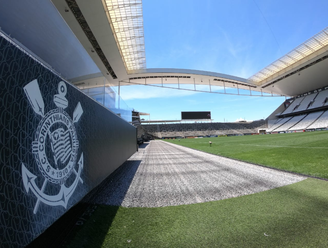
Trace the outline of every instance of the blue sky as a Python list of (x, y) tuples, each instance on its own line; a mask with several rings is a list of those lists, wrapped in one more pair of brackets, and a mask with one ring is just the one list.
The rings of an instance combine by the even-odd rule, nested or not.
[[(287, 53), (328, 26), (328, 0), (205, 0), (201, 1), (191, 0), (143, 0), (143, 10), (145, 41), (147, 68), (178, 68), (211, 71), (247, 78)], [(150, 113), (150, 120), (180, 120), (182, 111), (211, 111), (214, 121), (235, 121), (241, 118), (248, 120), (255, 120), (265, 118), (275, 110), (285, 99), (284, 97), (254, 97), (199, 93), (188, 91), (164, 89), (147, 86), (127, 86), (121, 88), (121, 95), (127, 105), (141, 112)]]

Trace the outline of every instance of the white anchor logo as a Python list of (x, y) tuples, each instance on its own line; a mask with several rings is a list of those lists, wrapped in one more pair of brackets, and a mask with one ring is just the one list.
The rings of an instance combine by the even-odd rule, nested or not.
[[(66, 84), (62, 81), (58, 83), (58, 94), (54, 95), (54, 103), (58, 108), (49, 111), (48, 113), (44, 114), (44, 102), (36, 79), (25, 86), (24, 90), (35, 113), (42, 117), (35, 134), (35, 139), (32, 143), (32, 151), (39, 169), (45, 179), (41, 188), (38, 187), (35, 181), (37, 176), (33, 174), (22, 163), (22, 174), (24, 186), (27, 192), (31, 189), (37, 200), (33, 213), (36, 214), (38, 210), (40, 202), (52, 206), (62, 206), (66, 208), (68, 201), (74, 192), (79, 182), (84, 183), (81, 178), (81, 174), (83, 167), (83, 152), (80, 157), (77, 163), (77, 159), (79, 144), (75, 128), (74, 123), (78, 122), (84, 112), (79, 101), (73, 113), (73, 119), (63, 110), (69, 105), (66, 96), (67, 91)], [(47, 195), (44, 192), (49, 182), (60, 185), (60, 189), (57, 195)], [(75, 177), (74, 181), (68, 186), (66, 184), (67, 179)]]

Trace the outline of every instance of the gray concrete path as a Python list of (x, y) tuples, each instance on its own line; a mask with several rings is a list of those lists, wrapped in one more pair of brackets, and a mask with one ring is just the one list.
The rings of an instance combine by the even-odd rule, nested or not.
[(213, 155), (187, 148), (161, 141), (152, 141), (132, 156), (112, 177), (104, 189), (95, 200), (97, 204), (116, 205), (120, 205), (126, 207), (157, 207), (199, 203), (219, 200), (251, 194), (298, 182), (305, 179), (305, 177), (266, 168)]

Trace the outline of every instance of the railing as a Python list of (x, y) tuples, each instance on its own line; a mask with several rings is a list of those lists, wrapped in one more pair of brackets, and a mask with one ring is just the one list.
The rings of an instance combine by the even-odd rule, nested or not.
[(129, 108), (127, 104), (124, 101), (113, 88), (106, 86), (103, 86), (99, 87), (83, 89), (82, 88), (82, 92), (86, 94), (101, 104), (105, 107), (121, 117), (122, 118), (128, 122), (132, 122), (132, 108)]

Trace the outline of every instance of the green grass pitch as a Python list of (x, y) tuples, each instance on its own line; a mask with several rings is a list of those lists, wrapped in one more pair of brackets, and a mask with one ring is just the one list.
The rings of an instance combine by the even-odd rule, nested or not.
[(68, 247), (180, 247), (321, 247), (328, 247), (328, 182), (316, 179), (307, 179), (298, 183), (251, 195), (211, 202), (188, 205), (156, 208), (127, 208), (111, 206), (99, 206), (95, 212), (82, 227), (71, 241)]
[[(321, 180), (310, 178), (303, 181), (290, 185), (250, 195), (218, 201), (187, 205), (157, 208), (128, 208), (100, 205), (95, 212), (75, 234), (68, 246), (73, 247), (328, 247), (328, 182)], [(328, 131), (302, 133), (213, 138), (172, 140), (167, 141), (215, 154), (300, 173), (324, 178), (328, 178)], [(212, 141), (211, 148), (208, 141)]]
[[(238, 136), (196, 139), (166, 140), (166, 141), (192, 148), (217, 155), (236, 159), (262, 165), (312, 176), (324, 178), (328, 179), (328, 131), (318, 131), (316, 132), (295, 133), (243, 136)], [(209, 141), (212, 141), (212, 146), (210, 147)]]

